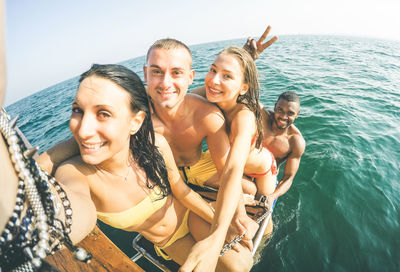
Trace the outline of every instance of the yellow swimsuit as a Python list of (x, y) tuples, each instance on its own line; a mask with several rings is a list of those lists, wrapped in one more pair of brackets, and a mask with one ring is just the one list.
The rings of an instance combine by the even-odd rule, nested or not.
[(149, 195), (144, 198), (144, 199), (134, 206), (124, 211), (115, 213), (97, 212), (97, 216), (100, 220), (109, 225), (115, 228), (125, 229), (134, 225), (138, 225), (142, 223), (157, 211), (164, 206), (167, 200), (167, 197), (160, 199), (161, 193), (160, 189), (156, 186), (151, 191)]
[[(121, 212), (113, 213), (97, 212), (98, 219), (107, 224), (115, 228), (124, 229), (134, 225), (138, 225), (142, 223), (157, 211), (164, 206), (167, 200), (167, 196), (159, 200), (161, 192), (157, 186), (152, 190), (148, 196), (147, 196), (135, 206)], [(189, 233), (188, 221), (189, 209), (186, 212), (181, 224), (177, 230), (167, 242), (163, 246), (159, 246), (153, 245), (158, 255), (168, 260), (172, 259), (161, 250), (166, 248), (172, 244), (177, 240), (185, 236)]]
[(182, 179), (187, 182), (200, 186), (204, 186), (202, 185), (217, 172), (215, 165), (211, 157), (209, 150), (202, 152), (200, 160), (194, 165), (190, 166), (178, 167)]
[(171, 245), (176, 241), (181, 238), (185, 236), (190, 232), (188, 224), (188, 221), (189, 209), (187, 209), (181, 224), (171, 238), (162, 246), (160, 246), (154, 245), (154, 248), (157, 254), (157, 255), (162, 257), (166, 260), (171, 260), (171, 259), (163, 250)]

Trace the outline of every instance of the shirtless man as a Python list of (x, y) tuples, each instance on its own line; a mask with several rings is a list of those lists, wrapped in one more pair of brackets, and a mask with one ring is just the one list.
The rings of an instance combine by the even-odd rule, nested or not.
[[(189, 87), (192, 83), (195, 71), (191, 69), (192, 58), (189, 48), (179, 41), (172, 39), (164, 39), (155, 42), (148, 51), (146, 67), (144, 65), (144, 76), (153, 109), (153, 114), (152, 118), (155, 130), (166, 138), (170, 145), (177, 165), (181, 170), (182, 178), (187, 181), (193, 179), (196, 184), (200, 185), (207, 184), (209, 178), (217, 173), (221, 182), (216, 204), (215, 216), (210, 232), (210, 236), (199, 242), (194, 246), (185, 264), (181, 267), (181, 271), (213, 271), (229, 225), (241, 198), (241, 182), (243, 170), (233, 165), (225, 165), (229, 150), (229, 141), (225, 128), (223, 115), (217, 107), (199, 96), (187, 93)], [(246, 218), (243, 204), (239, 206), (237, 216), (239, 224), (250, 225)], [(203, 140), (207, 141), (209, 153), (202, 152), (202, 145)], [(268, 41), (262, 51), (276, 40), (276, 37), (272, 42)], [(268, 33), (267, 30), (263, 35), (264, 39)]]
[[(207, 180), (216, 173), (222, 171), (229, 148), (229, 143), (225, 132), (224, 117), (218, 108), (200, 97), (187, 93), (189, 86), (192, 84), (195, 72), (191, 69), (192, 59), (190, 51), (182, 42), (172, 39), (163, 39), (155, 42), (150, 48), (147, 54), (147, 64), (144, 68), (144, 77), (151, 100), (153, 111), (152, 120), (156, 132), (162, 134), (170, 144), (177, 165), (180, 169), (182, 177), (187, 181), (200, 185), (207, 184)], [(206, 156), (211, 156), (213, 163), (204, 168), (199, 178), (197, 168), (200, 161)], [(205, 138), (210, 152), (202, 153), (202, 142)]]
[(286, 161), (283, 178), (279, 182), (274, 192), (268, 196), (269, 203), (287, 192), (291, 186), (294, 178), (299, 167), (301, 157), (305, 150), (305, 140), (300, 132), (293, 123), (300, 113), (300, 100), (297, 94), (290, 91), (286, 91), (280, 95), (276, 103), (273, 111), (264, 108), (263, 114), (264, 124), (264, 137), (262, 143), (262, 145), (270, 150), (275, 157), (278, 167)]

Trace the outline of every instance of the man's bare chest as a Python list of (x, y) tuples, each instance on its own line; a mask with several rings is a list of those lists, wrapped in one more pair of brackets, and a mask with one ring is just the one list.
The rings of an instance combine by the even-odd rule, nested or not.
[(268, 148), (268, 150), (272, 152), (274, 156), (277, 160), (282, 160), (286, 158), (290, 152), (290, 146), (289, 141), (287, 137), (283, 136), (266, 135), (264, 138), (263, 142), (262, 142), (264, 147)]
[(175, 159), (179, 161), (181, 156), (186, 157), (190, 154), (192, 154), (192, 156), (196, 156), (201, 145), (204, 137), (204, 133), (198, 129), (193, 123), (186, 122), (184, 119), (180, 122), (176, 122), (168, 124), (167, 125), (160, 122), (154, 122), (155, 132), (163, 135), (168, 142), (173, 152)]

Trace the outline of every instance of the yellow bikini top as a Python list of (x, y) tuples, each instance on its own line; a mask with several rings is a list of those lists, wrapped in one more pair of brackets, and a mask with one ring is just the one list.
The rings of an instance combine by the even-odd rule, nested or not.
[(125, 229), (131, 226), (141, 224), (152, 215), (162, 207), (163, 207), (167, 200), (167, 196), (160, 199), (161, 194), (161, 190), (156, 186), (151, 190), (150, 194), (141, 201), (136, 205), (126, 210), (121, 212), (113, 213), (97, 212), (97, 217), (103, 222), (115, 228)]

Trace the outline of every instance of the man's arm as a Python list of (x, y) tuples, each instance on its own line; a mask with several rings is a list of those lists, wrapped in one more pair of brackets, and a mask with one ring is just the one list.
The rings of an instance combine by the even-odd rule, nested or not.
[(206, 97), (206, 90), (204, 86), (204, 85), (200, 87), (198, 87), (194, 89), (189, 93), (194, 94), (204, 97), (205, 99)]
[(277, 36), (272, 37), (272, 38), (263, 44), (264, 39), (265, 40), (271, 29), (269, 25), (257, 42), (253, 39), (249, 37), (244, 46), (242, 47), (247, 51), (248, 51), (254, 60), (258, 59), (258, 58), (263, 51), (270, 46), (279, 39), (278, 38)]
[(304, 152), (305, 148), (305, 141), (301, 135), (294, 135), (291, 140), (292, 150), (290, 154), (287, 159), (284, 170), (284, 176), (279, 182), (274, 192), (269, 196), (273, 200), (286, 193), (290, 188), (292, 184), (294, 178), (298, 170), (300, 163), (301, 156)]
[(173, 155), (172, 151), (168, 143), (164, 137), (160, 134), (156, 134), (156, 144), (164, 159), (168, 173), (168, 178), (171, 188), (172, 194), (186, 207), (201, 217), (207, 222), (212, 223), (213, 218), (214, 214), (213, 209), (201, 196), (190, 188), (182, 179), (178, 171)]

